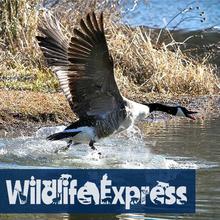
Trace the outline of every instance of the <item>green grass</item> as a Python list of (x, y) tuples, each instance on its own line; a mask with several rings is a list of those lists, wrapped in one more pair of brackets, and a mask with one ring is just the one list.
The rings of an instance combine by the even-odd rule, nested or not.
[(14, 65), (3, 69), (0, 69), (0, 77), (1, 79), (0, 84), (0, 88), (4, 89), (5, 88), (12, 90), (29, 90), (33, 91), (50, 92), (55, 92), (59, 90), (59, 86), (58, 82), (56, 78), (51, 71), (47, 68), (39, 68), (32, 66), (31, 68), (28, 66), (23, 65), (21, 62), (17, 62), (12, 64)]

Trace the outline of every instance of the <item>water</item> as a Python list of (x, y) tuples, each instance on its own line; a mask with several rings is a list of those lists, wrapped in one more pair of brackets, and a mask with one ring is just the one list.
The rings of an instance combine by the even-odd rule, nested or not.
[[(123, 21), (131, 25), (136, 26), (142, 25), (150, 27), (161, 28), (165, 27), (168, 24), (167, 28), (171, 29), (175, 28), (180, 29), (196, 30), (200, 29), (204, 29), (214, 27), (217, 29), (220, 29), (220, 0), (180, 0), (176, 1), (170, 0), (163, 1), (159, 0), (121, 0), (120, 3), (121, 10), (123, 13)], [(176, 14), (178, 16), (175, 18)]]
[[(62, 129), (64, 127), (42, 128), (31, 137), (21, 137), (9, 139), (5, 138), (0, 140), (0, 168), (24, 168), (43, 167), (47, 168), (56, 167), (74, 168), (78, 167), (85, 168), (166, 168), (193, 168), (197, 169), (197, 214), (180, 216), (178, 215), (157, 215), (116, 215), (80, 215), (68, 216), (67, 214), (53, 215), (19, 215), (19, 218), (26, 219), (32, 219), (36, 218), (45, 219), (146, 219), (220, 219), (220, 192), (219, 188), (220, 180), (220, 150), (219, 146), (220, 140), (219, 126), (220, 122), (220, 117), (216, 116), (208, 119), (195, 121), (185, 120), (173, 120), (166, 122), (157, 122), (150, 125), (142, 124), (142, 133), (136, 128), (104, 140), (96, 145), (102, 156), (85, 145), (80, 145), (72, 146), (67, 152), (54, 153), (64, 146), (65, 142), (49, 142), (44, 139), (45, 136)], [(15, 215), (7, 215), (8, 219), (15, 219)], [(2, 216), (3, 220), (6, 216), (2, 215)]]
[[(220, 1), (218, 0), (158, 0), (118, 0), (118, 8), (122, 13), (122, 19), (124, 23), (134, 26), (145, 25), (143, 26), (158, 28), (163, 28), (170, 22), (170, 23), (167, 27), (171, 29), (177, 27), (177, 29), (187, 29), (193, 30), (204, 29), (212, 27), (215, 27), (216, 29), (220, 29)], [(56, 5), (63, 2), (62, 0), (44, 0), (42, 6), (48, 8), (54, 7)], [(108, 5), (112, 1), (106, 1)], [(178, 13), (179, 15), (174, 19), (173, 19)], [(203, 22), (200, 21), (204, 18)], [(179, 24), (180, 20), (182, 22)], [(186, 10), (190, 8), (190, 10)], [(172, 22), (169, 21), (173, 20)]]

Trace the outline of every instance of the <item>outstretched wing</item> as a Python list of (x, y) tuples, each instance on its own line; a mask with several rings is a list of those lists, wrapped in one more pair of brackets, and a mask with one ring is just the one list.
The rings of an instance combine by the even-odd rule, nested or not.
[(125, 118), (125, 108), (122, 96), (121, 96), (114, 78), (113, 65), (113, 61), (109, 52), (104, 32), (103, 21), (103, 14), (101, 13), (98, 21), (94, 12), (89, 14), (88, 14), (85, 20), (81, 19), (80, 24), (80, 30), (74, 28), (74, 35), (68, 43), (62, 32), (58, 22), (46, 14), (42, 25), (38, 28), (45, 36), (37, 37), (40, 46), (44, 54), (49, 65), (56, 74), (59, 80), (62, 89), (68, 100), (73, 111), (81, 118), (93, 118), (97, 121), (97, 125), (102, 124), (98, 127), (104, 126), (106, 128), (108, 122), (117, 120), (118, 122), (114, 122), (114, 129), (117, 129), (121, 120)]

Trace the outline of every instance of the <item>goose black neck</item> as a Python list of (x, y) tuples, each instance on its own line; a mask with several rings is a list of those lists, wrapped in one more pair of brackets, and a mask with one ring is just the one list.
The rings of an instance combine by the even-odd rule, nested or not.
[(146, 105), (150, 108), (149, 109), (150, 112), (157, 111), (165, 112), (169, 114), (175, 115), (177, 112), (177, 107), (169, 106), (163, 104), (157, 103), (150, 103)]

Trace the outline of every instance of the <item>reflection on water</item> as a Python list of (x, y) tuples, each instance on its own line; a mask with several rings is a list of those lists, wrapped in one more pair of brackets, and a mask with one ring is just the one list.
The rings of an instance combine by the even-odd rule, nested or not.
[[(219, 186), (220, 182), (220, 148), (219, 150), (220, 137), (219, 130), (220, 118), (212, 118), (204, 121), (174, 120), (167, 122), (160, 122), (160, 125), (156, 124), (150, 125), (157, 128), (155, 132), (143, 132), (150, 128), (144, 127), (142, 133), (144, 137), (142, 137), (138, 129), (131, 129), (130, 131), (122, 133), (103, 140), (97, 144), (98, 151), (93, 151), (86, 145), (80, 145), (72, 146), (68, 151), (57, 153), (54, 152), (63, 147), (66, 143), (62, 141), (56, 142), (47, 142), (44, 137), (63, 128), (64, 127), (48, 128), (40, 128), (33, 137), (22, 137), (10, 139), (0, 139), (0, 168), (43, 167), (66, 167), (99, 168), (183, 168), (197, 168), (197, 214), (180, 216), (178, 215), (165, 215), (161, 216), (151, 215), (137, 215), (133, 214), (113, 215), (76, 215), (70, 216), (62, 214), (60, 215), (23, 215), (22, 219), (40, 218), (47, 219), (146, 219), (220, 219), (220, 190)], [(7, 218), (15, 219), (14, 215), (8, 215)], [(100, 158), (98, 152), (102, 153)]]

